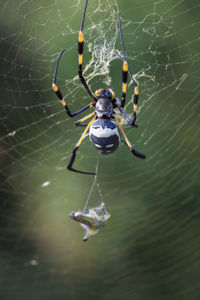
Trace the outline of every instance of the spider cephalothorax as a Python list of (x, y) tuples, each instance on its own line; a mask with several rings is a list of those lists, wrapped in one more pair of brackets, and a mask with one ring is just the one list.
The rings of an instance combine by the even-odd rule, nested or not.
[[(68, 170), (86, 174), (95, 174), (77, 170), (72, 168), (76, 155), (76, 153), (87, 133), (89, 131), (90, 140), (96, 150), (102, 154), (107, 154), (112, 153), (119, 147), (120, 139), (119, 130), (120, 130), (130, 151), (137, 157), (145, 159), (145, 155), (139, 152), (133, 147), (125, 133), (123, 128), (116, 118), (123, 118), (133, 127), (138, 127), (135, 123), (136, 119), (136, 114), (138, 99), (138, 87), (136, 82), (128, 70), (128, 61), (127, 63), (123, 42), (121, 22), (119, 17), (118, 21), (119, 21), (120, 36), (123, 55), (122, 87), (122, 94), (121, 101), (116, 97), (112, 89), (100, 89), (96, 91), (94, 96), (86, 82), (82, 73), (83, 53), (83, 47), (84, 43), (83, 38), (83, 28), (85, 17), (88, 0), (86, 0), (82, 20), (78, 38), (78, 74), (80, 80), (92, 101), (92, 102), (87, 105), (78, 111), (72, 113), (64, 99), (61, 92), (56, 84), (56, 79), (59, 62), (64, 50), (62, 50), (58, 58), (55, 71), (52, 87), (65, 109), (67, 114), (71, 117), (73, 117), (85, 111), (90, 108), (94, 108), (95, 110), (81, 119), (75, 122), (75, 125), (84, 126), (83, 122), (93, 117), (91, 121), (87, 125), (81, 137), (73, 149), (72, 154), (67, 166)], [(131, 120), (123, 110), (126, 98), (127, 82), (128, 71), (134, 86), (134, 97), (133, 116)], [(119, 114), (114, 110), (119, 109)]]
[(110, 89), (107, 90), (101, 89), (97, 91), (96, 90), (95, 94), (97, 98), (97, 102), (95, 104), (95, 111), (98, 118), (109, 118), (112, 116), (113, 110), (113, 103), (112, 101), (114, 93), (112, 93)]

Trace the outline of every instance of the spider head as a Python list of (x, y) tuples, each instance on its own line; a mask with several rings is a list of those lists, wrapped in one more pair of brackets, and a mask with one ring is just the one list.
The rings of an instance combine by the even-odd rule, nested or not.
[(100, 89), (95, 92), (95, 97), (96, 95), (97, 99), (107, 99), (111, 100), (115, 97), (115, 93), (111, 90), (113, 89), (108, 88), (110, 89)]
[(112, 114), (113, 110), (113, 105), (112, 100), (115, 96), (114, 92), (110, 89), (100, 89), (95, 92), (95, 96), (97, 97), (97, 101), (95, 105), (95, 110), (97, 117), (102, 118), (110, 118)]

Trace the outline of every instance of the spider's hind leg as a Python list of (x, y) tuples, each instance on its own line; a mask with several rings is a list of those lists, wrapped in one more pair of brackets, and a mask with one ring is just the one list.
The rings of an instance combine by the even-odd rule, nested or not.
[(144, 159), (147, 157), (142, 153), (141, 153), (134, 148), (128, 139), (128, 138), (125, 133), (123, 128), (119, 122), (114, 118), (113, 121), (114, 119), (114, 121), (117, 125), (121, 131), (123, 135), (127, 145), (132, 153), (137, 157), (140, 158)]
[(82, 142), (87, 132), (94, 121), (95, 121), (96, 117), (94, 117), (89, 123), (83, 133), (81, 137), (73, 149), (72, 154), (68, 163), (67, 168), (71, 171), (73, 171), (79, 173), (86, 174), (95, 175), (95, 173), (82, 171), (77, 170), (73, 168), (72, 167), (72, 166), (74, 162), (76, 157), (76, 153)]

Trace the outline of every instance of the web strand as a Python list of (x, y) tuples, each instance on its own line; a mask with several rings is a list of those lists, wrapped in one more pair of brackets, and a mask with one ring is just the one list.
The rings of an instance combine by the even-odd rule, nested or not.
[(93, 181), (88, 195), (83, 211), (84, 212), (86, 212), (87, 207), (91, 196), (95, 186), (97, 179), (98, 174), (99, 160), (99, 156), (96, 163), (95, 173)]

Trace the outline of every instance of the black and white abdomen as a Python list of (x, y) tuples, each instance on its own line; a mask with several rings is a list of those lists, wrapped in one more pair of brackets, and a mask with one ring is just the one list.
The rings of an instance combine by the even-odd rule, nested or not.
[(97, 119), (97, 120), (93, 122), (90, 128), (90, 132), (89, 135), (91, 143), (92, 143), (96, 150), (102, 154), (108, 154), (112, 153), (118, 148), (120, 141), (120, 137), (119, 133), (118, 128), (115, 123), (115, 122), (109, 119)]

